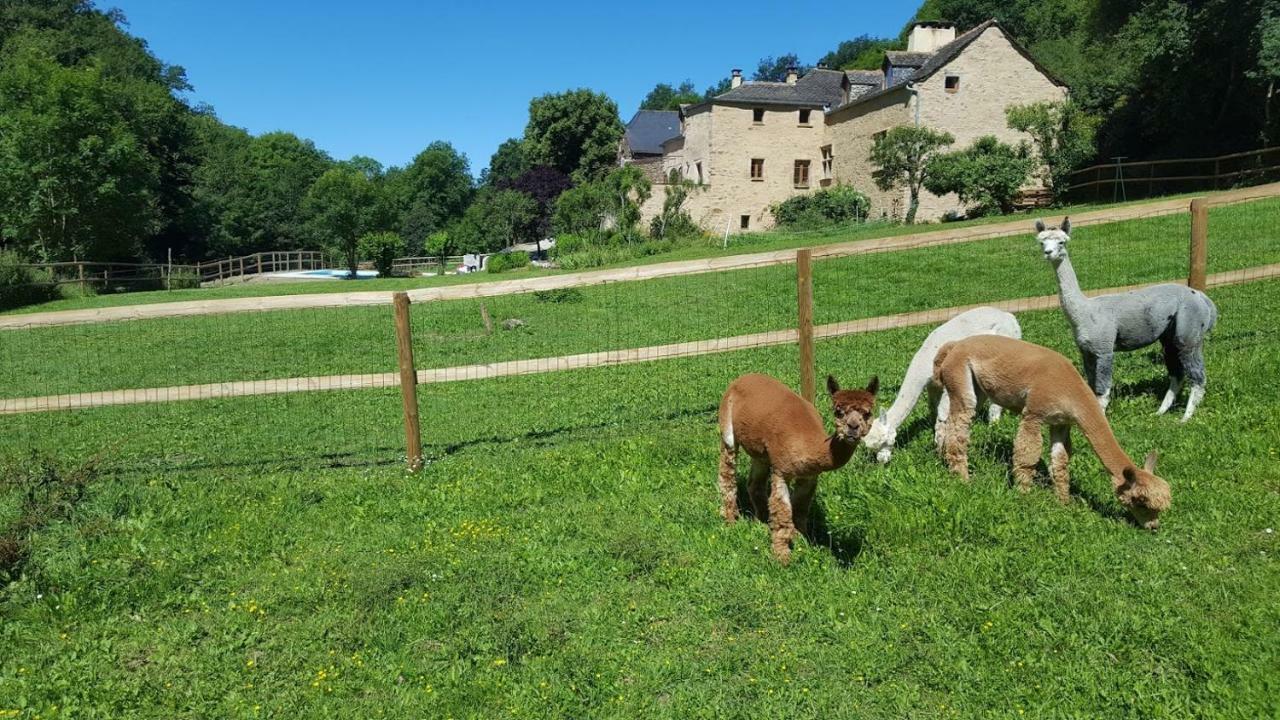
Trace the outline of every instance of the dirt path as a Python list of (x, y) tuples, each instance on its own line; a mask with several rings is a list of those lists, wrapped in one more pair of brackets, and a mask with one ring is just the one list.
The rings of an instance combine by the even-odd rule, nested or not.
[[(376, 374), (352, 374), (91, 392), (0, 400), (0, 415), (67, 410), (109, 406), (318, 391), (397, 387), (399, 374), (391, 372)], [(563, 356), (418, 370), (418, 384), (443, 383), (618, 365), (711, 354), (798, 342), (795, 328), (716, 339)], [(961, 312), (984, 305), (1015, 312), (1049, 309), (1059, 305), (1057, 294), (882, 316), (815, 326), (815, 337), (822, 339), (883, 330), (942, 323)], [(1280, 263), (1211, 275), (1206, 281), (1210, 288), (1280, 278)], [(1118, 292), (1145, 286), (1138, 285), (1088, 291), (1088, 296)]]
[[(214, 314), (314, 308), (382, 305), (391, 303), (392, 292), (385, 291), (355, 292), (218, 299), (83, 309), (0, 316), (0, 330)], [(417, 303), (486, 297), (617, 282), (625, 282), (793, 263), (797, 248), (782, 250), (512, 280), (425, 288), (408, 291), (411, 301)], [(963, 228), (943, 229), (925, 233), (825, 245), (812, 248), (814, 259), (823, 259), (963, 243), (1031, 232), (1026, 217), (1011, 221)], [(1072, 218), (1073, 226), (1084, 226), (1170, 215), (1188, 211), (1189, 200), (1180, 198), (1078, 214)], [(1280, 196), (1280, 183), (1207, 195), (1212, 207)]]

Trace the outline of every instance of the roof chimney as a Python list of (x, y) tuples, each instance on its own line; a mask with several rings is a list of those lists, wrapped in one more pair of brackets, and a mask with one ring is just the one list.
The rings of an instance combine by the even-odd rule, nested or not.
[(732, 70), (731, 84), (731, 88), (735, 88), (739, 87), (742, 83), (742, 70), (737, 68)]
[(798, 70), (796, 66), (793, 65), (787, 68), (786, 83), (789, 85), (795, 85), (798, 79)]
[(914, 23), (909, 34), (907, 52), (931, 53), (956, 39), (956, 28), (954, 24), (943, 21), (927, 21)]

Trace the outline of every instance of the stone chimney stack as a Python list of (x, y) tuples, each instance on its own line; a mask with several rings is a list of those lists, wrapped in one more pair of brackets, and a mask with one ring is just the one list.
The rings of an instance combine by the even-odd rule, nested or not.
[(956, 28), (954, 24), (942, 21), (925, 21), (914, 23), (909, 35), (907, 52), (933, 53), (941, 47), (956, 39)]
[(786, 83), (789, 85), (796, 85), (798, 78), (798, 68), (794, 65), (787, 68)]
[(732, 70), (731, 84), (731, 88), (736, 88), (742, 85), (742, 70), (737, 68)]

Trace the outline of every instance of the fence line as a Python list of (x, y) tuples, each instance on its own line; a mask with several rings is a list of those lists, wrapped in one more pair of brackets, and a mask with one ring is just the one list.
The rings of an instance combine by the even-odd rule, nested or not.
[(1166, 194), (1176, 188), (1183, 192), (1210, 188), (1215, 190), (1222, 186), (1251, 179), (1274, 177), (1280, 172), (1280, 146), (1210, 157), (1103, 163), (1072, 172), (1068, 177), (1069, 181), (1068, 193), (1074, 198), (1103, 199), (1106, 190), (1126, 198), (1130, 193), (1147, 197), (1157, 194), (1157, 188)]
[[(77, 393), (0, 400), (0, 415), (69, 410), (111, 406), (320, 391), (400, 387), (400, 372), (303, 377)], [(729, 337), (560, 356), (417, 370), (418, 384), (435, 384), (631, 364), (798, 343), (799, 335), (796, 327)], [(986, 305), (1013, 312), (1050, 309), (1059, 306), (1059, 296), (1054, 294), (886, 315), (814, 326), (813, 337), (823, 339), (944, 322), (959, 313)], [(1205, 283), (1212, 288), (1280, 278), (1280, 263), (1211, 274)], [(1089, 296), (1121, 292), (1167, 282), (1186, 284), (1186, 278), (1086, 291)]]
[[(354, 292), (236, 298), (133, 305), (0, 316), (0, 330), (246, 312), (318, 308), (390, 305), (393, 293), (385, 291)], [(512, 280), (420, 288), (407, 291), (413, 303), (483, 298), (609, 283), (646, 280), (794, 263), (796, 248), (762, 252)], [(985, 240), (1030, 232), (1025, 217), (1013, 221), (811, 247), (814, 260), (915, 249)], [(1071, 221), (1078, 227), (1188, 213), (1187, 199), (1173, 199), (1077, 214)], [(1280, 182), (1224, 192), (1204, 198), (1207, 207), (1218, 207), (1280, 196)]]

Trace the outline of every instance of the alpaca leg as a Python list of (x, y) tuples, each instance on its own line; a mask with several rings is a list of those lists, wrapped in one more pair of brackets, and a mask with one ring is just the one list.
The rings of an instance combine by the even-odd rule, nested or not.
[(946, 385), (954, 391), (949, 393), (948, 419), (943, 434), (944, 439), (943, 455), (949, 469), (967, 482), (969, 478), (967, 455), (972, 421), (976, 407), (976, 399), (973, 387), (973, 380), (966, 364), (956, 369), (956, 374), (960, 376), (948, 381)]
[(929, 408), (935, 412), (935, 446), (941, 452), (945, 442), (947, 423), (949, 415), (949, 398), (944, 389), (931, 385), (929, 391)]
[(770, 482), (771, 488), (769, 499), (769, 521), (772, 551), (775, 557), (784, 565), (789, 562), (791, 551), (790, 544), (795, 531), (792, 516), (792, 507), (789, 490), (785, 479), (776, 471), (771, 474)]
[(1055, 425), (1050, 427), (1050, 474), (1058, 500), (1065, 505), (1069, 502), (1069, 492), (1070, 480), (1068, 467), (1071, 450), (1070, 425)]
[(721, 515), (727, 523), (734, 523), (738, 516), (736, 465), (736, 448), (722, 442), (720, 456), (718, 481), (722, 502)]
[(1013, 455), (1013, 474), (1019, 489), (1023, 492), (1029, 491), (1032, 487), (1036, 466), (1040, 459), (1042, 450), (1041, 427), (1042, 423), (1039, 418), (1024, 413), (1014, 442)]
[(1197, 406), (1203, 398), (1206, 379), (1202, 345), (1197, 345), (1191, 346), (1184, 346), (1180, 349), (1179, 357), (1185, 369), (1187, 379), (1191, 387), (1186, 409), (1181, 422), (1187, 422), (1192, 416)]
[(765, 460), (753, 458), (751, 466), (748, 484), (748, 492), (755, 517), (762, 521), (767, 521), (768, 515), (768, 480), (770, 473), (770, 464)]
[(811, 537), (809, 533), (809, 513), (816, 493), (817, 477), (798, 479), (795, 483), (792, 495), (793, 505), (793, 522), (797, 532), (807, 537)]
[(994, 424), (998, 423), (1002, 414), (1002, 407), (995, 403), (991, 403), (988, 409), (988, 424)]
[(1184, 375), (1184, 370), (1176, 344), (1170, 332), (1161, 337), (1162, 352), (1169, 377), (1169, 386), (1156, 414), (1161, 415), (1170, 409), (1178, 397)]
[(1094, 390), (1104, 414), (1109, 404), (1112, 387), (1112, 374), (1114, 353), (1110, 349), (1097, 355), (1096, 368), (1096, 374)]

